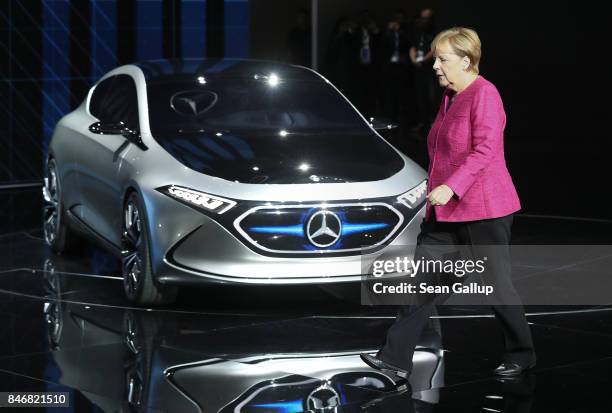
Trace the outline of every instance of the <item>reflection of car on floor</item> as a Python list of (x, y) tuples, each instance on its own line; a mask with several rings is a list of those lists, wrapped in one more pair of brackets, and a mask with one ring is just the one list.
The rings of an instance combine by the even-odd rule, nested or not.
[[(330, 343), (328, 329), (315, 329), (296, 341), (295, 336), (284, 339), (281, 333), (271, 339), (265, 328), (278, 330), (278, 323), (272, 320), (267, 328), (261, 321), (254, 327), (251, 320), (224, 325), (217, 319), (201, 314), (109, 308), (66, 301), (67, 295), (75, 286), (61, 273), (62, 263), (60, 258), (48, 262), (45, 269), (46, 301), (43, 308), (52, 352), (54, 374), (59, 384), (77, 389), (104, 411), (146, 411), (148, 407), (166, 411), (243, 412), (295, 412), (371, 401), (392, 390), (394, 385), (389, 377), (366, 366), (358, 356), (361, 352), (374, 350), (349, 339)], [(413, 374), (410, 379), (414, 390), (420, 390), (443, 387), (444, 361), (439, 332), (427, 329), (420, 346), (415, 353)], [(423, 402), (436, 403), (437, 392), (433, 390), (421, 397)], [(255, 339), (263, 334), (266, 339)]]
[[(262, 411), (271, 413), (284, 412), (321, 411), (349, 404), (369, 401), (397, 390), (390, 378), (363, 365), (357, 351), (327, 353), (310, 352), (299, 354), (269, 354), (232, 360), (215, 359), (171, 368), (169, 380), (187, 394), (197, 404), (204, 407), (202, 411), (212, 411), (225, 413)], [(411, 380), (426, 389), (443, 384), (443, 373), (442, 352), (422, 348), (415, 352), (415, 372)], [(426, 393), (425, 402), (434, 404), (437, 400), (437, 392), (431, 391)], [(211, 393), (219, 396), (215, 398), (206, 397)]]
[(314, 71), (301, 67), (258, 61), (224, 60), (182, 60), (174, 61), (152, 61), (119, 67), (105, 75), (90, 91), (82, 105), (59, 121), (50, 144), (45, 176), (45, 238), (54, 251), (61, 252), (75, 246), (74, 232), (89, 234), (121, 258), (126, 296), (135, 303), (152, 304), (173, 301), (177, 285), (195, 283), (318, 284), (360, 281), (361, 255), (377, 254), (391, 245), (414, 245), (423, 211), (426, 173), (421, 168), (386, 142), (341, 94), (329, 82)]

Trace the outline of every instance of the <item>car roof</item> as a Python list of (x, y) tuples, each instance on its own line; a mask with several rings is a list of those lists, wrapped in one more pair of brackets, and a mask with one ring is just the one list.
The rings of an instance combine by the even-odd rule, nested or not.
[(267, 76), (273, 73), (284, 80), (303, 81), (321, 81), (322, 77), (310, 69), (305, 67), (283, 63), (262, 60), (240, 59), (197, 59), (169, 59), (141, 61), (134, 64), (141, 69), (147, 82), (154, 82), (180, 78), (186, 76), (202, 76), (208, 79), (232, 78), (237, 79), (252, 79), (255, 75)]

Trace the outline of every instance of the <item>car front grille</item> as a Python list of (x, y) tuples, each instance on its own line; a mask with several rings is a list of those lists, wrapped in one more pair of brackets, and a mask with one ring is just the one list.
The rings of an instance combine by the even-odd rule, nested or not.
[(255, 206), (239, 216), (234, 222), (235, 229), (252, 245), (261, 251), (276, 254), (319, 254), (360, 253), (360, 251), (374, 249), (389, 242), (406, 221), (404, 215), (391, 205), (383, 202), (361, 202), (359, 203), (333, 204), (319, 203), (315, 204), (273, 205)]

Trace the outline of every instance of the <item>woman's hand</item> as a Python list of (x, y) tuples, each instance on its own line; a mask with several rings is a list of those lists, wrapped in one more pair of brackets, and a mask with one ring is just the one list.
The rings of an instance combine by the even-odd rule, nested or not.
[(427, 196), (427, 198), (431, 205), (435, 206), (438, 205), (446, 205), (451, 198), (454, 194), (451, 188), (444, 184), (438, 186), (431, 191)]

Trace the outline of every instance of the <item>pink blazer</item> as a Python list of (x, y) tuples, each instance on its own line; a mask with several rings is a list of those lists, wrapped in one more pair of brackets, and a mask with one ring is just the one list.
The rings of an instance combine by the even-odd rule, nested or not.
[(463, 91), (456, 96), (452, 105), (448, 107), (451, 91), (447, 89), (440, 108), (427, 138), (428, 150), (430, 162), (429, 169), (428, 193), (434, 188), (442, 184), (448, 185), (455, 194), (445, 206), (433, 206), (427, 203), (425, 220), (429, 220), (434, 207), (437, 221), (462, 222), (501, 217), (517, 211), (521, 206), (513, 183), (506, 166), (504, 155), (504, 130), (506, 118), (501, 98), (495, 86), (480, 76)]

